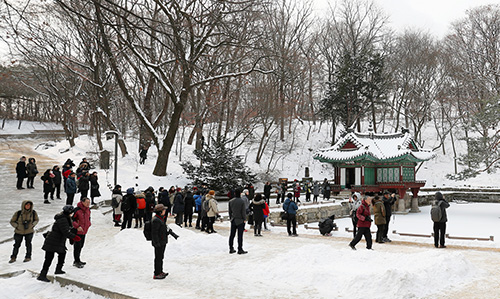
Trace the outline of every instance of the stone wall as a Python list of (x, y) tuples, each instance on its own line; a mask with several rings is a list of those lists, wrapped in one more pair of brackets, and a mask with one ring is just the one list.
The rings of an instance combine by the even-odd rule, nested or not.
[[(315, 222), (322, 220), (329, 217), (334, 214), (335, 218), (346, 217), (349, 213), (349, 208), (347, 202), (322, 204), (309, 207), (305, 206), (299, 206), (297, 213), (297, 222), (300, 224)], [(270, 213), (268, 221), (277, 224), (286, 224), (286, 221), (282, 221), (280, 218), (281, 211), (276, 211)]]

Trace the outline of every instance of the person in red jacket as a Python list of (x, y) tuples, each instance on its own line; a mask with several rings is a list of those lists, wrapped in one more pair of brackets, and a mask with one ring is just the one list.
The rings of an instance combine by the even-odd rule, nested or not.
[(372, 247), (372, 238), (370, 228), (372, 220), (371, 218), (370, 209), (372, 198), (368, 197), (363, 199), (361, 205), (356, 211), (356, 215), (358, 219), (357, 225), (358, 229), (357, 233), (353, 240), (348, 245), (354, 250), (356, 250), (355, 246), (361, 239), (364, 235), (366, 242), (366, 248), (370, 250)]
[(86, 263), (81, 261), (80, 257), (82, 249), (84, 245), (86, 235), (91, 224), (90, 217), (90, 199), (84, 196), (77, 205), (73, 218), (73, 228), (75, 228), (77, 236), (79, 236), (81, 240), (74, 243), (74, 261), (73, 266), (78, 268), (82, 268)]
[(267, 219), (270, 213), (269, 207), (267, 202), (265, 202), (265, 207), (263, 211), (264, 213), (264, 223), (263, 221), (264, 226), (264, 230), (268, 231), (269, 229), (267, 227)]

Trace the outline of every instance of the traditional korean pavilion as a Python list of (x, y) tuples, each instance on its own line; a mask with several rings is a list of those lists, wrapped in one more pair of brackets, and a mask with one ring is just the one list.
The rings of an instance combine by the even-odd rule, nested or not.
[(409, 188), (416, 202), (419, 189), (425, 185), (425, 181), (416, 181), (415, 176), (415, 168), (418, 163), (432, 159), (436, 155), (431, 151), (418, 148), (407, 129), (403, 129), (400, 133), (380, 134), (374, 133), (370, 126), (367, 133), (358, 133), (351, 129), (330, 148), (320, 150), (314, 155), (314, 159), (334, 165), (334, 182), (332, 186), (332, 192), (339, 192), (346, 189), (352, 192), (380, 192), (386, 190), (400, 194), (398, 198), (403, 198)]

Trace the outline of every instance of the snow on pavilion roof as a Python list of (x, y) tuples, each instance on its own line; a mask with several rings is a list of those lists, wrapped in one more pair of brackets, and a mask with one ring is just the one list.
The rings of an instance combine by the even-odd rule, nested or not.
[(432, 159), (436, 154), (428, 150), (418, 149), (409, 132), (405, 130), (404, 133), (377, 134), (372, 132), (364, 133), (352, 132), (348, 133), (337, 141), (336, 144), (329, 148), (319, 150), (315, 153), (314, 158), (323, 162), (335, 163), (352, 161), (369, 160), (373, 162), (389, 162), (398, 161), (406, 159), (415, 162), (420, 162)]

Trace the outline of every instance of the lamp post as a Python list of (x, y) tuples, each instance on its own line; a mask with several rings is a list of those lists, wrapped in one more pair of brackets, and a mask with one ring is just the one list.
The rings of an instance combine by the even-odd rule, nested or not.
[(114, 176), (114, 186), (118, 185), (117, 184), (117, 174), (118, 156), (118, 138), (119, 132), (115, 131), (107, 131), (104, 133), (107, 137), (111, 138), (114, 134), (115, 140), (115, 157)]

